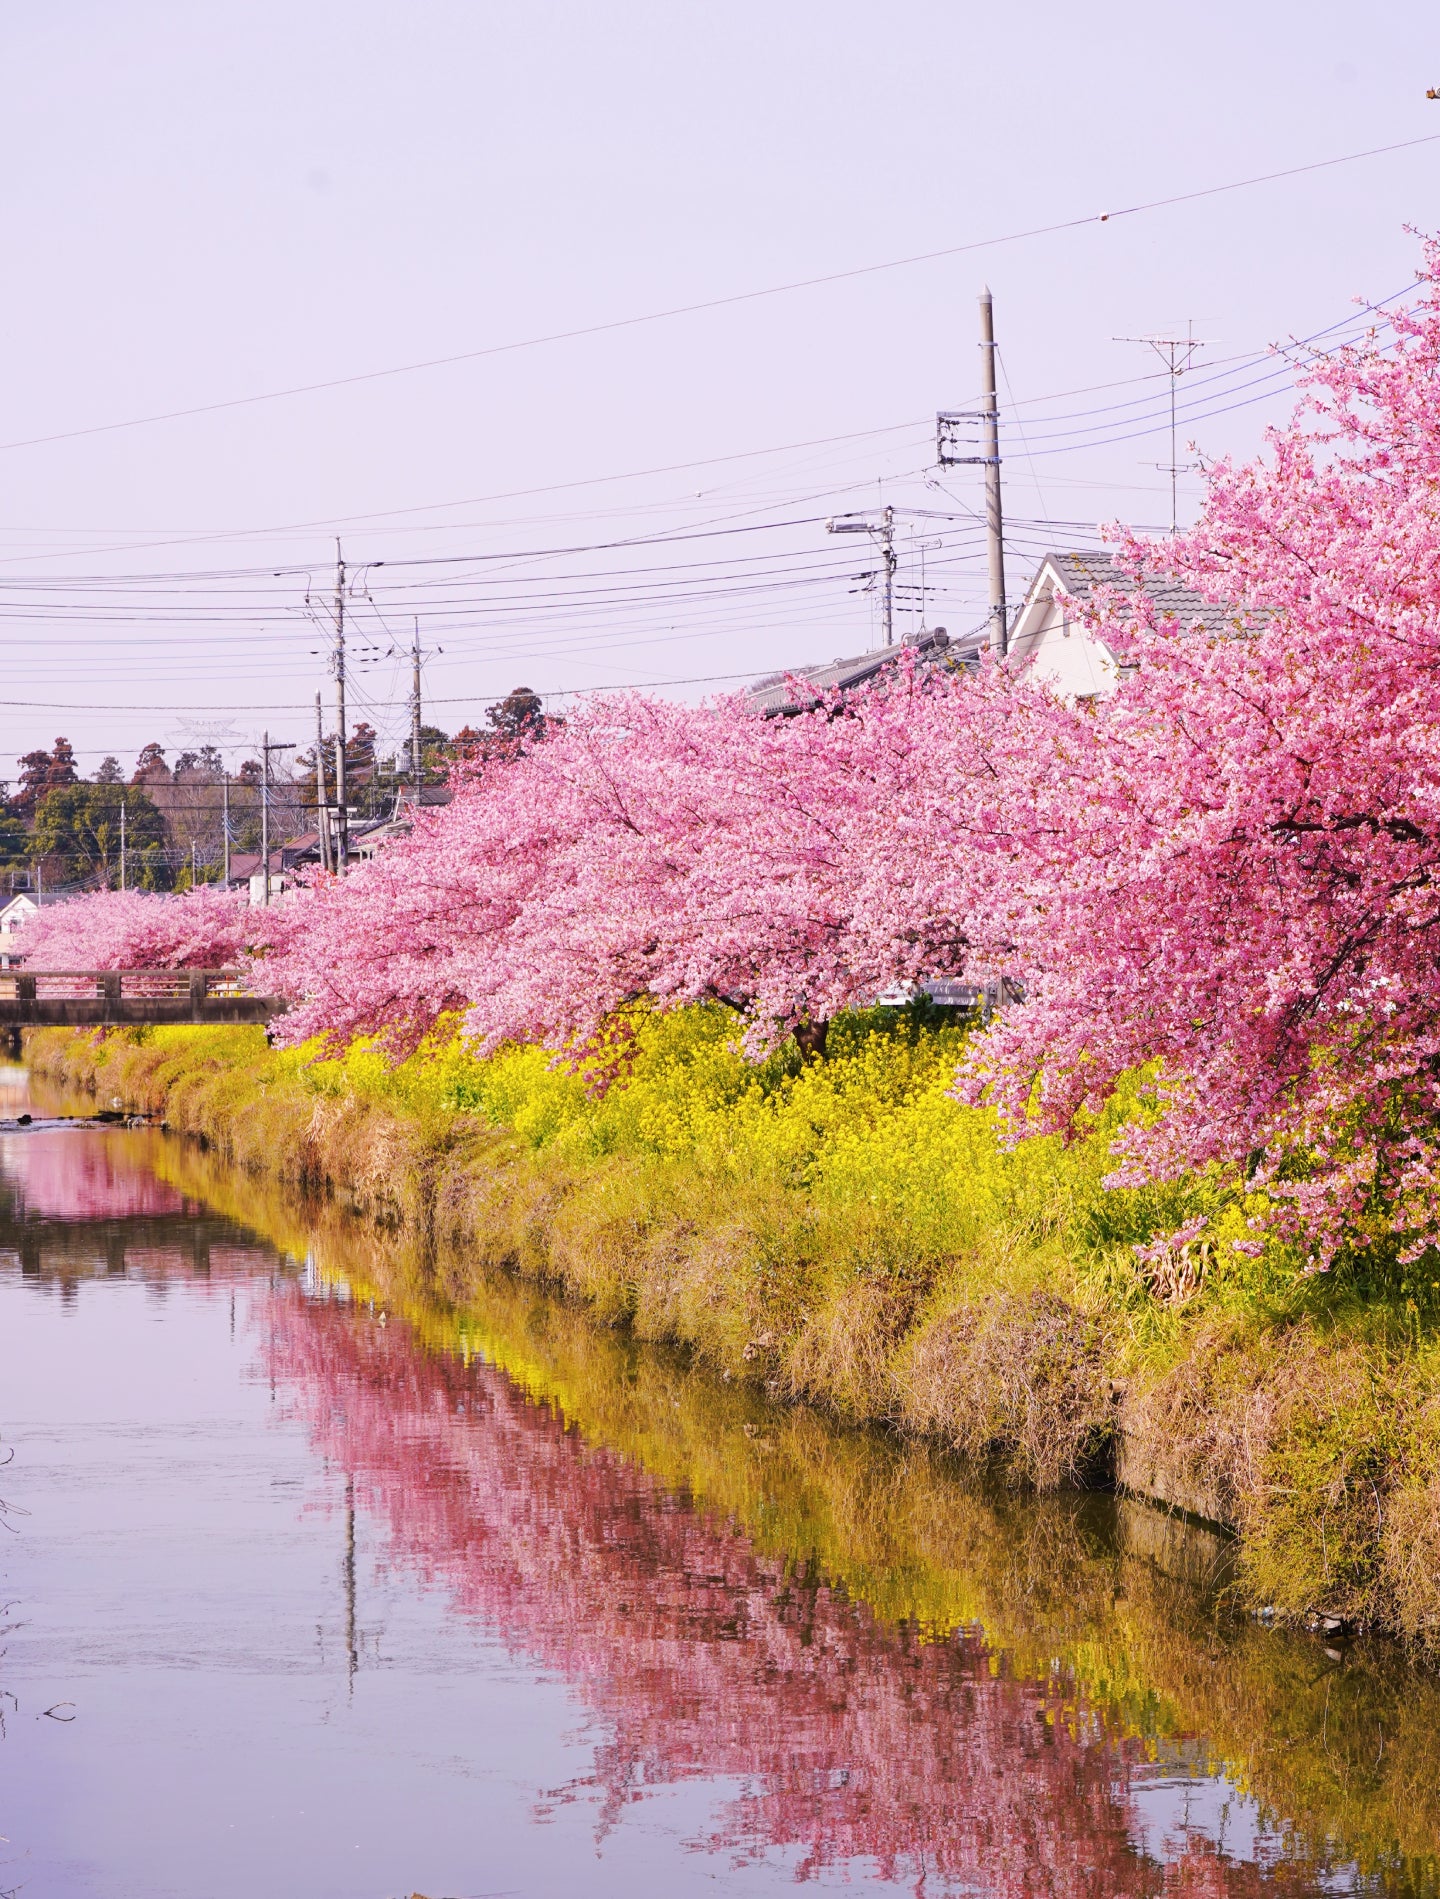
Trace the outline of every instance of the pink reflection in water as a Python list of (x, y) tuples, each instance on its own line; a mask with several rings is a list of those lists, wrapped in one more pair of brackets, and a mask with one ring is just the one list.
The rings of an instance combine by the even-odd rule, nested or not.
[(18, 1198), (21, 1215), (74, 1222), (169, 1216), (189, 1211), (189, 1203), (174, 1189), (155, 1177), (140, 1155), (112, 1130), (80, 1128), (15, 1132), (0, 1140), (0, 1175)]
[(913, 1882), (916, 1893), (961, 1890), (1031, 1899), (1174, 1893), (1233, 1896), (1314, 1890), (1315, 1868), (1234, 1860), (1193, 1834), (1172, 1843), (1167, 1865), (1138, 1851), (1129, 1785), (1143, 1770), (1142, 1748), (1076, 1702), (1073, 1683), (1018, 1679), (974, 1636), (930, 1644), (884, 1626), (813, 1573), (774, 1557), (613, 1454), (590, 1446), (493, 1369), (425, 1356), (398, 1324), (384, 1329), (351, 1307), (307, 1301), (285, 1290), (271, 1304), (270, 1366), (319, 1449), (353, 1476), (357, 1495), (387, 1524), (397, 1556), (523, 1653), (572, 1682), (610, 1727), (592, 1779), (606, 1825), (650, 1784), (732, 1777), (743, 1784), (702, 1846), (753, 1858), (775, 1848), (799, 1849), (801, 1879), (832, 1867)]

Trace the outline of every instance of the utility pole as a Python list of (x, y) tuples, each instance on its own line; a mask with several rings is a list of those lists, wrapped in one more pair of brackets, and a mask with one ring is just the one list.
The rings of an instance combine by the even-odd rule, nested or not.
[(1177, 394), (1179, 378), (1191, 367), (1195, 352), (1206, 345), (1204, 340), (1193, 338), (1193, 319), (1187, 322), (1186, 338), (1157, 335), (1115, 338), (1118, 342), (1141, 343), (1152, 348), (1165, 366), (1169, 381), (1169, 429), (1171, 453), (1170, 464), (1154, 464), (1158, 472), (1169, 473), (1171, 492), (1171, 537), (1178, 535), (1178, 475), (1182, 472), (1191, 472), (1196, 464), (1177, 464)]
[(269, 815), (270, 761), (271, 752), (294, 749), (293, 742), (273, 742), (269, 740), (268, 730), (263, 734), (262, 745), (261, 824), (262, 832), (262, 883), (263, 903), (268, 906), (271, 899)]
[(228, 794), (228, 772), (222, 772), (222, 790), (223, 870), (224, 887), (228, 893), (231, 878), (231, 836)]
[(354, 1494), (354, 1479), (352, 1475), (346, 1479), (346, 1526), (343, 1564), (346, 1613), (347, 1680), (349, 1696), (353, 1699), (355, 1676), (358, 1669), (358, 1644), (356, 1598), (356, 1520)]
[(192, 836), (191, 850), (192, 889), (198, 882), (197, 840)]
[(879, 534), (884, 565), (882, 615), (885, 647), (890, 648), (894, 642), (893, 616), (894, 598), (894, 582), (897, 560), (894, 544), (894, 508), (888, 505), (883, 509), (881, 528)]
[(120, 888), (122, 893), (127, 889), (127, 836), (126, 813), (126, 795), (125, 788), (122, 784), (120, 811)]
[(411, 760), (417, 806), (423, 779), (422, 748), (421, 667), (421, 652), (418, 614), (414, 621), (412, 700)]
[(981, 415), (985, 471), (990, 631), (990, 651), (1002, 659), (1009, 648), (1006, 603), (1000, 454), (999, 450), (996, 366), (992, 295), (987, 285), (980, 294), (980, 345), (982, 360), (982, 400)]
[[(1000, 659), (1008, 652), (1008, 622), (1005, 579), (1001, 465), (998, 424), (997, 371), (992, 295), (987, 285), (981, 289), (979, 305), (982, 366), (981, 405), (978, 410), (941, 412), (936, 416), (938, 466), (982, 465), (985, 470), (985, 483), (989, 605), (987, 614), (990, 652)], [(981, 455), (960, 454), (960, 446), (974, 445), (970, 431), (979, 423)]]
[(337, 834), (336, 844), (337, 868), (343, 874), (348, 856), (348, 824), (345, 747), (347, 729), (344, 614), (346, 571), (340, 540), (336, 538), (335, 624), (334, 666), (337, 694), (336, 770)]
[(315, 699), (316, 721), (316, 822), (323, 869), (328, 872), (332, 869), (329, 823), (323, 744), (323, 719), (321, 693), (317, 692)]
[(898, 559), (895, 550), (895, 509), (887, 504), (880, 512), (879, 526), (862, 514), (834, 518), (826, 522), (826, 531), (835, 534), (865, 533), (879, 544), (882, 558), (882, 613), (883, 643), (888, 649), (893, 643), (894, 578)]

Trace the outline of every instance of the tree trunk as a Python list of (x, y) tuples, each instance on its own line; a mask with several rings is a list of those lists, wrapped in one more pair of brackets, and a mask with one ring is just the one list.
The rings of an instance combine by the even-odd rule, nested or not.
[(816, 1021), (806, 1021), (797, 1025), (793, 1032), (796, 1041), (805, 1060), (825, 1061), (829, 1020)]

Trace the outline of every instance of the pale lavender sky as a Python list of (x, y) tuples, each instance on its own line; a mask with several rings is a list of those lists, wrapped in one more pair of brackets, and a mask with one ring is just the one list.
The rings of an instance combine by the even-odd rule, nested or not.
[[(0, 443), (444, 356), (953, 245), (1440, 131), (1440, 12), (1411, 0), (1368, 11), (1337, 5), (915, 5), (459, 4), (438, 0), (247, 0), (246, 6), (11, 1), (0, 17), (0, 206), (6, 262)], [(1016, 586), (1040, 547), (1114, 515), (1165, 520), (1164, 435), (1115, 441), (1158, 400), (1154, 381), (1070, 396), (1153, 368), (1125, 337), (1195, 321), (1218, 379), (1191, 434), (1207, 453), (1247, 452), (1287, 403), (1242, 363), (1270, 341), (1343, 322), (1356, 292), (1383, 299), (1412, 281), (1418, 249), (1403, 227), (1440, 228), (1440, 143), (1147, 215), (633, 329), (203, 417), (0, 451), (0, 607), (5, 643), (0, 761), (64, 731), (92, 770), (103, 750), (185, 742), (177, 711), (307, 738), (302, 708), (327, 681), (297, 568), (326, 584), (337, 530), (353, 563), (384, 559), (354, 617), (377, 663), (357, 674), (356, 711), (397, 729), (407, 678), (384, 651), (423, 612), (436, 721), (453, 729), (521, 679), (547, 692), (657, 680), (694, 682), (862, 649), (875, 637), (865, 544), (825, 536), (826, 515), (888, 501), (963, 517), (905, 521), (903, 580), (919, 581), (919, 539), (929, 536), (930, 621), (965, 628), (983, 609), (973, 470), (925, 485), (934, 411), (975, 395), (975, 292), (992, 283), (1004, 366), (1030, 445), (1010, 435), (1006, 473)], [(704, 532), (672, 546), (592, 552), (598, 542)], [(747, 458), (619, 482), (600, 478), (727, 455)], [(874, 437), (753, 457), (749, 452), (865, 432)], [(395, 563), (438, 555), (488, 557), (427, 570)]]

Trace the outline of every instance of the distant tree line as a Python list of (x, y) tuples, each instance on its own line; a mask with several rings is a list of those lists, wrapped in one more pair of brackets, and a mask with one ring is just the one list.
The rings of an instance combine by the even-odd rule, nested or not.
[[(49, 750), (38, 748), (18, 757), (19, 775), (13, 785), (0, 779), (0, 880), (5, 888), (119, 888), (123, 833), (126, 887), (153, 891), (183, 890), (195, 882), (219, 882), (223, 876), (227, 822), (231, 857), (260, 851), (262, 765), (249, 757), (232, 773), (213, 744), (179, 752), (172, 761), (158, 741), (144, 745), (128, 778), (116, 756), (107, 756), (89, 779), (81, 776), (70, 740), (59, 736)], [(488, 709), (482, 727), (464, 726), (452, 736), (434, 725), (421, 726), (420, 783), (444, 784), (454, 766), (510, 754), (547, 729), (542, 701), (529, 687), (518, 687)], [(354, 727), (345, 747), (347, 807), (359, 821), (389, 815), (401, 786), (416, 782), (409, 737), (394, 753), (382, 755), (377, 730), (363, 720)], [(289, 757), (272, 755), (269, 800), (271, 845), (294, 840), (315, 828), (318, 788), (314, 743)], [(325, 734), (322, 751), (327, 802), (335, 799), (335, 737)]]

